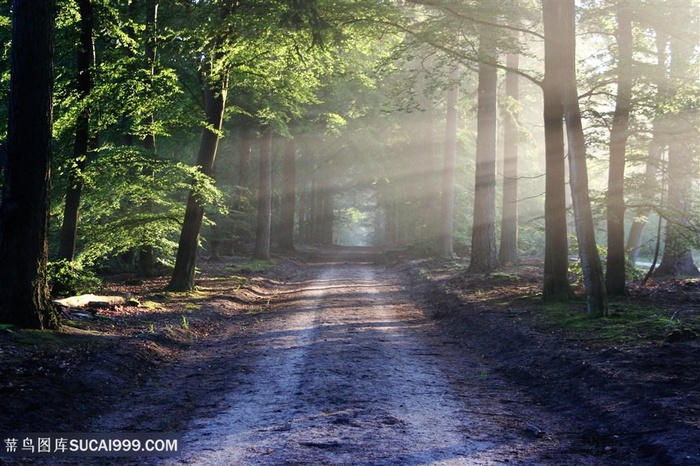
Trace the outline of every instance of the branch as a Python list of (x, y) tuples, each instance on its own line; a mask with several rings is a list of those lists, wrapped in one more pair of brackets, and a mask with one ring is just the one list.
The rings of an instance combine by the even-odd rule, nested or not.
[(428, 1), (412, 0), (407, 0), (411, 3), (442, 9), (461, 19), (472, 22), (476, 24), (505, 29), (532, 35), (544, 41), (544, 35), (531, 30), (514, 26), (481, 20), (468, 16), (456, 11), (452, 8), (448, 6), (436, 4)]
[(489, 65), (501, 69), (512, 72), (526, 79), (539, 87), (542, 87), (542, 80), (536, 78), (518, 69), (514, 69), (501, 64), (497, 62), (483, 61), (473, 57), (459, 53), (456, 51), (434, 41), (432, 41), (423, 37), (417, 32), (402, 25), (385, 20), (368, 20), (373, 22), (393, 27), (398, 30), (416, 38), (429, 45), (449, 55), (466, 62), (476, 63)]

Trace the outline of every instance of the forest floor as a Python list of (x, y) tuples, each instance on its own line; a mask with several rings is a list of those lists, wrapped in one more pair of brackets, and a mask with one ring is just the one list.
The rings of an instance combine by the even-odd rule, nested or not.
[[(81, 464), (110, 465), (179, 464), (278, 464), (485, 465), (496, 464), (549, 465), (700, 465), (700, 458), (700, 281), (680, 280), (632, 288), (630, 296), (613, 301), (613, 317), (594, 321), (585, 317), (585, 303), (544, 305), (538, 298), (542, 269), (535, 263), (488, 276), (468, 275), (464, 263), (414, 259), (398, 254), (381, 255), (369, 250), (339, 248), (321, 253), (312, 251), (276, 258), (270, 267), (258, 269), (260, 264), (236, 261), (203, 262), (195, 293), (164, 293), (165, 278), (141, 281), (115, 276), (105, 283), (105, 294), (130, 293), (141, 306), (69, 313), (60, 332), (0, 330), (0, 432), (181, 432), (181, 457), (81, 458)], [(75, 458), (12, 458), (2, 455), (5, 446), (0, 443), (0, 464), (75, 464)]]

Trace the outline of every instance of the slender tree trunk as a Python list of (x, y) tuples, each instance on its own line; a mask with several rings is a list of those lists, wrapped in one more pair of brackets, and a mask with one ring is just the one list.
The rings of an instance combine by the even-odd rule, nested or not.
[(51, 0), (41, 1), (13, 0), (12, 5), (13, 21), (7, 150), (3, 171), (4, 179), (0, 214), (0, 322), (31, 328), (58, 328), (59, 316), (51, 301), (46, 274), (48, 250), (47, 231), (48, 233), (53, 87), (53, 49), (55, 2)]
[(497, 68), (487, 63), (495, 61), (493, 49), (486, 41), (483, 33), (480, 41), (479, 54), (482, 61), (479, 65), (478, 78), (478, 93), (476, 157), (474, 202), (470, 268), (469, 273), (490, 273), (498, 267), (496, 239), (496, 210), (495, 206), (496, 176), (497, 87)]
[(246, 121), (241, 124), (239, 135), (239, 148), (238, 173), (236, 203), (234, 207), (238, 211), (242, 210), (245, 194), (250, 185), (250, 177), (252, 153), (252, 124)]
[[(193, 189), (188, 197), (185, 217), (180, 237), (178, 250), (173, 275), (167, 288), (173, 291), (187, 291), (194, 288), (194, 278), (196, 259), (200, 233), (204, 212), (204, 206)], [(216, 157), (220, 132), (223, 121), (227, 92), (227, 81), (224, 77), (205, 82), (204, 95), (206, 121), (209, 127), (203, 128), (197, 161), (197, 165), (203, 174), (211, 177)], [(210, 128), (215, 128), (213, 132)]]
[(568, 278), (568, 250), (566, 204), (566, 169), (563, 136), (563, 117), (562, 94), (563, 87), (560, 58), (557, 53), (559, 37), (558, 24), (561, 19), (557, 0), (542, 0), (545, 38), (545, 76), (543, 82), (545, 155), (546, 161), (545, 192), (545, 253), (543, 299), (547, 301), (569, 300), (573, 295)]
[(562, 16), (560, 17), (562, 57), (560, 63), (565, 74), (564, 82), (563, 103), (569, 151), (570, 182), (580, 258), (583, 272), (587, 298), (588, 314), (592, 317), (602, 317), (608, 315), (608, 305), (602, 266), (596, 244), (594, 225), (589, 195), (587, 166), (586, 165), (586, 148), (577, 94), (575, 50), (575, 7), (574, 0), (558, 1)]
[[(506, 71), (505, 83), (506, 101), (506, 114), (504, 120), (503, 196), (502, 217), (499, 256), (500, 265), (515, 265), (518, 261), (518, 144), (518, 110), (517, 106), (519, 97), (518, 74), (512, 71)], [(506, 60), (507, 67), (511, 70), (517, 70), (519, 66), (519, 54), (508, 54)]]
[(631, 12), (627, 3), (621, 1), (617, 6), (617, 26), (618, 60), (616, 105), (611, 130), (609, 148), (610, 156), (607, 201), (607, 240), (606, 287), (609, 295), (624, 295), (626, 291), (624, 217), (625, 213), (624, 186), (626, 151), (632, 93), (632, 23)]
[(270, 258), (271, 213), (272, 187), (272, 171), (271, 167), (272, 137), (272, 131), (268, 128), (263, 131), (260, 141), (259, 173), (258, 196), (258, 206), (256, 236), (253, 258), (266, 260)]
[(457, 150), (458, 104), (460, 88), (459, 84), (460, 76), (460, 69), (456, 67), (451, 76), (451, 86), (447, 93), (447, 103), (445, 143), (442, 179), (442, 184), (440, 232), (441, 256), (447, 258), (454, 257), (453, 242), (454, 211), (456, 166)]
[(92, 85), (91, 78), (91, 67), (94, 62), (93, 51), (93, 17), (91, 0), (77, 0), (80, 19), (80, 35), (77, 53), (77, 88), (79, 101), (83, 106), (77, 118), (73, 152), (73, 162), (68, 171), (68, 184), (64, 206), (63, 223), (60, 232), (58, 257), (72, 262), (75, 255), (76, 250), (80, 200), (83, 185), (82, 176), (88, 160), (88, 156), (90, 136), (90, 123), (91, 107), (86, 102), (89, 97)]
[(280, 248), (284, 250), (294, 250), (294, 234), (296, 203), (296, 145), (294, 139), (286, 139), (285, 144), (283, 158), (283, 191), (281, 205)]
[[(156, 54), (157, 40), (158, 0), (150, 0), (148, 7), (146, 22), (145, 56), (150, 73), (151, 81), (151, 86), (156, 75)], [(155, 256), (153, 244), (146, 244), (141, 247), (139, 251), (139, 272), (142, 277), (152, 277), (154, 273)], [(152, 129), (146, 136), (143, 144), (146, 152), (155, 156), (156, 152), (156, 139)], [(146, 206), (146, 211), (151, 211), (153, 206), (149, 202)], [(148, 168), (145, 174), (152, 177), (153, 171)], [(155, 122), (155, 115), (149, 117), (152, 126)]]

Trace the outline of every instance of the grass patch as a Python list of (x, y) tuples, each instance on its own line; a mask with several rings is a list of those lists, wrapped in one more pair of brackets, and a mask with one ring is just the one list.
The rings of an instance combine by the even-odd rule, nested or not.
[(700, 318), (696, 316), (680, 319), (674, 315), (669, 315), (667, 311), (654, 306), (624, 303), (611, 303), (612, 313), (610, 317), (594, 319), (587, 316), (584, 302), (578, 301), (569, 303), (544, 303), (538, 307), (542, 312), (540, 323), (545, 326), (562, 329), (594, 339), (598, 339), (614, 343), (628, 343), (640, 341), (661, 340), (674, 330), (696, 330), (700, 328)]
[(275, 265), (276, 261), (272, 259), (266, 260), (254, 259), (250, 259), (228, 266), (226, 269), (234, 273), (257, 273), (265, 271)]
[(51, 344), (60, 344), (62, 341), (56, 332), (43, 330), (23, 330), (13, 332), (13, 339), (16, 343), (29, 346)]

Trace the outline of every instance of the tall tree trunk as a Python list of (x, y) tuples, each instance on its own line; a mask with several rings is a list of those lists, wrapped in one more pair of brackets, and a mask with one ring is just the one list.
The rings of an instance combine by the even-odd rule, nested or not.
[(272, 131), (267, 127), (263, 132), (260, 141), (259, 168), (258, 203), (256, 237), (253, 258), (266, 260), (270, 258), (271, 213), (272, 189), (272, 170), (271, 166), (272, 154)]
[(235, 204), (234, 206), (235, 210), (241, 211), (244, 203), (244, 198), (250, 185), (250, 177), (252, 153), (252, 123), (248, 121), (244, 121), (241, 125), (239, 132), (239, 148), (238, 171), (237, 190)]
[(91, 67), (94, 62), (93, 51), (93, 17), (91, 0), (77, 0), (80, 19), (80, 34), (77, 52), (77, 87), (79, 103), (83, 106), (77, 118), (72, 163), (68, 171), (68, 184), (63, 215), (63, 223), (60, 231), (58, 257), (72, 262), (75, 257), (79, 216), (79, 208), (83, 183), (82, 176), (88, 160), (90, 133), (90, 123), (91, 107), (86, 102), (89, 97), (92, 85), (91, 78)]
[[(157, 27), (159, 0), (150, 0), (148, 7), (146, 20), (145, 57), (150, 72), (151, 84), (152, 85), (157, 72), (156, 67)], [(152, 277), (154, 273), (155, 256), (153, 244), (146, 244), (141, 247), (139, 251), (139, 274), (143, 277)], [(143, 144), (146, 152), (155, 156), (156, 152), (156, 139), (152, 129), (146, 136)], [(152, 127), (155, 122), (155, 115), (149, 117)], [(153, 206), (149, 202), (146, 206), (146, 210), (151, 211)], [(146, 175), (152, 176), (153, 172), (151, 169), (147, 169)]]
[(4, 179), (0, 214), (0, 322), (31, 328), (58, 328), (59, 316), (51, 301), (46, 273), (48, 251), (47, 230), (48, 232), (53, 88), (53, 47), (55, 4), (53, 0), (37, 1), (14, 0), (12, 4), (13, 24), (11, 56), (11, 75), (9, 105), (9, 121), (7, 137), (7, 152), (3, 169)]
[[(668, 151), (668, 179), (673, 181), (668, 182), (668, 208), (665, 245), (661, 263), (654, 275), (661, 277), (699, 276), (700, 272), (694, 263), (691, 251), (693, 240), (693, 233), (687, 229), (690, 225), (689, 219), (693, 205), (693, 180), (697, 170), (693, 157), (693, 150), (687, 140), (697, 141), (697, 128), (693, 127), (692, 118), (682, 113), (690, 110), (678, 109), (668, 116), (673, 135), (669, 140)], [(689, 69), (690, 58), (693, 53), (694, 42), (689, 41), (672, 34), (670, 42), (671, 61), (670, 66), (670, 80), (671, 88), (682, 89), (687, 81), (696, 78), (696, 69)]]
[(446, 127), (444, 157), (442, 177), (441, 215), (440, 224), (440, 253), (442, 257), (449, 258), (454, 257), (453, 240), (454, 214), (455, 184), (457, 151), (458, 104), (460, 88), (459, 84), (460, 76), (460, 69), (456, 67), (451, 76), (451, 87), (447, 90), (446, 105)]
[(542, 85), (544, 103), (543, 110), (546, 166), (545, 187), (545, 253), (543, 299), (547, 301), (567, 300), (574, 296), (568, 279), (568, 248), (566, 206), (566, 171), (563, 134), (563, 117), (562, 94), (563, 87), (560, 58), (557, 53), (558, 42), (560, 38), (558, 28), (561, 17), (558, 6), (559, 0), (542, 0), (545, 41), (544, 61), (545, 75)]
[(480, 61), (478, 75), (478, 96), (475, 183), (471, 254), (469, 273), (490, 273), (498, 267), (496, 239), (496, 211), (495, 207), (496, 183), (496, 146), (497, 116), (497, 68), (489, 63), (495, 61), (494, 52), (486, 40), (482, 31), (479, 50)]
[(592, 317), (602, 317), (608, 315), (608, 305), (602, 266), (595, 239), (595, 232), (589, 194), (586, 160), (586, 148), (578, 100), (576, 76), (575, 41), (575, 7), (574, 0), (560, 1), (558, 3), (561, 14), (559, 24), (561, 28), (560, 43), (562, 56), (560, 62), (564, 75), (563, 103), (569, 152), (570, 181), (579, 252), (587, 298), (588, 314)]
[(279, 247), (284, 250), (292, 251), (295, 249), (294, 242), (294, 234), (296, 203), (296, 145), (294, 139), (287, 139), (285, 143), (283, 157), (283, 190), (281, 204), (281, 214), (280, 237)]
[(609, 295), (624, 295), (626, 291), (624, 217), (625, 213), (624, 186), (626, 151), (632, 93), (632, 16), (627, 3), (619, 2), (617, 6), (617, 34), (618, 54), (616, 103), (611, 130), (609, 146), (610, 157), (609, 168), (607, 202), (607, 240), (606, 287)]
[(501, 232), (500, 238), (499, 261), (501, 265), (517, 265), (519, 255), (518, 248), (518, 144), (519, 140), (518, 131), (518, 104), (519, 94), (518, 75), (513, 70), (519, 69), (519, 54), (508, 54), (506, 60), (507, 69), (505, 80), (506, 106), (506, 113), (504, 122), (503, 190)]
[[(204, 212), (204, 206), (193, 189), (188, 196), (186, 211), (180, 238), (174, 271), (167, 289), (174, 291), (187, 291), (194, 288), (194, 277), (199, 239)], [(228, 85), (226, 77), (207, 77), (203, 91), (207, 126), (203, 130), (197, 161), (197, 165), (203, 174), (211, 177), (216, 157), (220, 132), (223, 122)], [(210, 67), (215, 66), (211, 62)]]

